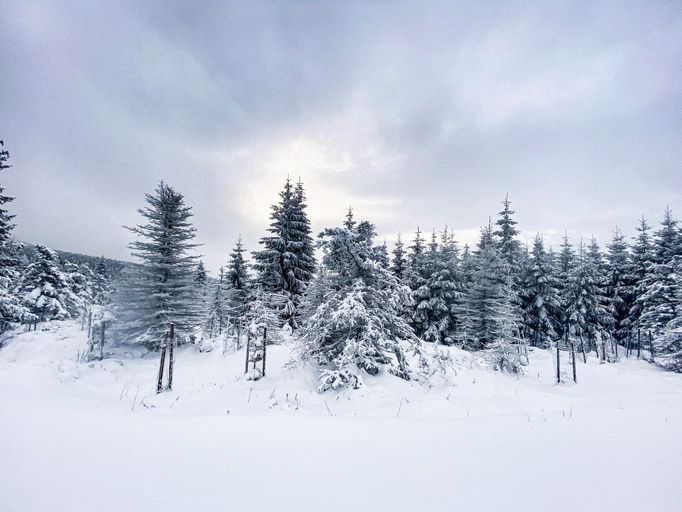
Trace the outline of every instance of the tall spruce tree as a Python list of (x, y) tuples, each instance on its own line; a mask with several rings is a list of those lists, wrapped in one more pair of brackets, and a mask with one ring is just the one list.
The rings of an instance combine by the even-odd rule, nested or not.
[(240, 235), (230, 256), (225, 277), (227, 288), (226, 292), (227, 296), (227, 304), (228, 312), (233, 324), (237, 325), (245, 315), (248, 309), (248, 304), (252, 286), (251, 280), (249, 275), (248, 264), (244, 256), (245, 251), (243, 247), (242, 239)]
[[(15, 226), (13, 222), (15, 215), (9, 213), (6, 205), (15, 199), (5, 194), (5, 190), (0, 184), (0, 331), (4, 331), (10, 323), (21, 321), (27, 312), (14, 292), (15, 286), (19, 277), (19, 263), (17, 257), (21, 246), (10, 237)], [(0, 172), (12, 166), (8, 163), (10, 154), (4, 147), (4, 142), (0, 139)]]
[(502, 255), (494, 237), (490, 222), (482, 231), (478, 249), (475, 255), (476, 269), (473, 276), (473, 281), (467, 295), (467, 340), (465, 348), (477, 350), (486, 349), (492, 352), (497, 359), (496, 367), (517, 372), (520, 368), (520, 360), (512, 347), (518, 340), (518, 329), (520, 322), (520, 313), (516, 305), (508, 264)]
[(518, 223), (513, 218), (515, 211), (511, 209), (511, 203), (507, 194), (503, 203), (503, 209), (498, 213), (499, 217), (496, 223), (498, 228), (494, 233), (498, 240), (500, 252), (507, 262), (511, 271), (516, 271), (521, 253), (521, 244), (517, 237), (519, 233), (517, 226)]
[(115, 329), (120, 341), (140, 342), (154, 349), (159, 347), (172, 322), (179, 338), (189, 337), (199, 322), (195, 305), (195, 277), (198, 257), (192, 251), (199, 245), (193, 242), (196, 230), (191, 221), (192, 215), (191, 208), (185, 204), (184, 196), (162, 181), (152, 194), (145, 194), (146, 206), (137, 210), (145, 223), (127, 229), (139, 238), (129, 244), (133, 256), (139, 260), (140, 264), (127, 269), (117, 291), (116, 308), (119, 321)]
[(627, 244), (621, 231), (616, 227), (611, 243), (607, 247), (607, 273), (607, 287), (606, 292), (610, 301), (614, 335), (618, 341), (622, 340), (627, 337), (629, 326), (629, 318), (632, 305), (630, 261)]
[(400, 233), (398, 233), (398, 237), (393, 251), (393, 257), (391, 266), (391, 270), (398, 279), (403, 279), (405, 271), (407, 264), (403, 242), (402, 242)]
[(545, 249), (542, 237), (538, 234), (535, 239), (522, 290), (524, 325), (529, 335), (530, 343), (535, 347), (548, 348), (552, 340), (556, 338), (556, 322), (561, 310), (558, 281), (554, 275), (551, 261)]
[(306, 212), (305, 199), (302, 182), (293, 187), (288, 177), (280, 194), (280, 201), (272, 207), (270, 228), (267, 230), (272, 234), (259, 240), (264, 249), (254, 253), (255, 267), (258, 272), (258, 283), (265, 293), (273, 293), (285, 295), (288, 299), (286, 307), (281, 311), (282, 319), (293, 328), (297, 327), (297, 308), (308, 284), (312, 280), (315, 267), (314, 247), (310, 233), (310, 225)]
[(656, 233), (654, 249), (654, 264), (642, 281), (643, 293), (638, 299), (641, 308), (640, 323), (641, 328), (647, 333), (650, 331), (654, 337), (658, 337), (663, 331), (667, 324), (676, 317), (676, 287), (675, 260), (681, 253), (680, 235), (677, 226), (677, 221), (672, 217), (672, 213), (669, 208), (665, 211), (660, 228)]
[(640, 319), (644, 302), (642, 298), (645, 291), (646, 277), (651, 271), (654, 265), (654, 259), (655, 259), (651, 237), (649, 233), (651, 228), (648, 224), (643, 215), (637, 228), (638, 234), (635, 238), (635, 242), (632, 249), (631, 262), (627, 278), (628, 289), (627, 294), (630, 299), (630, 307), (627, 320), (627, 324), (631, 329), (640, 328)]

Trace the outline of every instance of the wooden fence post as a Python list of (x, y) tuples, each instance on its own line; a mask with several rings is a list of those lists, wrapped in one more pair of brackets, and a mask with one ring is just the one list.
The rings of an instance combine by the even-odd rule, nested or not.
[(163, 376), (165, 364), (166, 348), (166, 339), (165, 337), (163, 342), (162, 342), (160, 359), (160, 363), (158, 376), (157, 387), (157, 394), (161, 392), (163, 388), (162, 382), (163, 380)]
[(262, 377), (265, 377), (266, 357), (266, 343), (267, 327), (264, 327), (263, 342), (263, 350), (262, 373)]

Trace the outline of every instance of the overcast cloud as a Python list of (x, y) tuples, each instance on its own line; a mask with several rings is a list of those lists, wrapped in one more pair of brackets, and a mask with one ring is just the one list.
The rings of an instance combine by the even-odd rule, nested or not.
[(127, 259), (130, 235), (119, 226), (137, 222), (136, 209), (161, 178), (185, 194), (194, 211), (203, 253), (211, 271), (223, 263), (239, 232), (252, 250), (267, 226), (269, 208), (287, 175), (305, 181), (314, 229), (337, 224), (350, 204), (361, 218), (374, 220), (381, 236), (392, 242), (399, 230), (410, 237), (418, 224), (425, 230), (452, 225), (461, 241), (471, 241), (508, 191), (525, 237), (540, 231), (554, 244), (565, 228), (573, 238), (595, 235), (604, 243), (617, 224), (630, 234), (642, 212), (656, 224), (667, 204), (682, 217), (682, 8), (680, 2), (313, 2), (0, 2), (0, 137), (5, 139), (14, 167), (1, 178), (9, 193), (16, 196), (17, 238), (62, 249)]

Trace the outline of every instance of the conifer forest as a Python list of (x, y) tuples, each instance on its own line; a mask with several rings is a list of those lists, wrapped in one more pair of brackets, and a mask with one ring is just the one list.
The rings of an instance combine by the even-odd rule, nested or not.
[(682, 508), (682, 374), (682, 230), (679, 67), (682, 11), (674, 2), (622, 3), (506, 4), (384, 2), (144, 3), (69, 5), (44, 0), (32, 6), (10, 0), (0, 15), (0, 221), (0, 511), (272, 510), (673, 511)]

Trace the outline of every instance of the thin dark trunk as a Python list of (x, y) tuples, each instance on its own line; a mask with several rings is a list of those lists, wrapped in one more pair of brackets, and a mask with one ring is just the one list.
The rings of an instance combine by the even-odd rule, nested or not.
[(641, 355), (641, 331), (638, 327), (637, 334), (637, 359), (640, 359)]
[(649, 329), (648, 335), (649, 333), (649, 342), (651, 357), (651, 361), (654, 362), (654, 354), (653, 339), (651, 331)]
[(580, 343), (580, 347), (583, 357), (584, 362), (586, 365), (586, 352), (585, 348), (582, 334), (582, 330), (581, 330), (579, 335)]
[(170, 345), (169, 350), (169, 360), (168, 381), (168, 385), (167, 389), (172, 390), (173, 375), (174, 365), (174, 357), (175, 335), (175, 328), (174, 323), (170, 323), (170, 332), (169, 341)]
[(266, 339), (267, 331), (267, 327), (264, 328), (263, 339), (263, 355), (262, 360), (263, 358), (262, 365), (262, 377), (265, 377), (266, 359), (266, 347), (267, 343)]
[(574, 384), (575, 383), (577, 383), (576, 366), (575, 346), (574, 342), (570, 342), (571, 348), (572, 368)]
[(102, 322), (101, 328), (100, 349), (100, 354), (99, 359), (102, 360), (103, 358), (103, 353), (105, 341), (105, 322)]
[(251, 336), (250, 332), (247, 332), (246, 354), (245, 361), (245, 375), (249, 370), (248, 366), (249, 362), (249, 354), (251, 342)]

